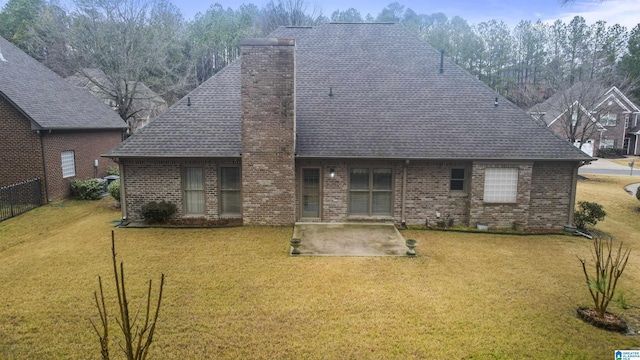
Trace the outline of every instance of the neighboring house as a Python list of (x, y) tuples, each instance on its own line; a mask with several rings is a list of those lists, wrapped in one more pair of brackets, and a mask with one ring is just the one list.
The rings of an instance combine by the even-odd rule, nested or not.
[(42, 192), (43, 200), (56, 200), (69, 196), (71, 180), (104, 176), (107, 167), (117, 165), (109, 159), (100, 159), (100, 155), (119, 144), (128, 125), (111, 109), (86, 91), (72, 85), (4, 39), (0, 37), (0, 131), (3, 139), (0, 143), (0, 187), (40, 177), (43, 185)]
[(572, 137), (576, 140), (574, 145), (581, 148), (584, 152), (591, 156), (597, 155), (598, 149), (615, 149), (624, 154), (635, 155), (640, 155), (640, 108), (630, 100), (615, 86), (608, 89), (592, 83), (584, 83), (580, 82), (563, 91), (559, 91), (546, 101), (531, 108), (529, 112), (534, 118), (542, 121), (555, 133), (562, 138), (570, 141)]
[(443, 222), (475, 227), (479, 222), (492, 227), (510, 227), (516, 225), (529, 229), (557, 229), (572, 222), (578, 167), (592, 159), (535, 121), (529, 115), (496, 93), (427, 44), (396, 24), (323, 24), (315, 27), (282, 27), (266, 39), (247, 39), (241, 43), (241, 57), (182, 99), (142, 130), (106, 154), (120, 163), (123, 218), (139, 220), (141, 206), (150, 201), (168, 200), (179, 206), (173, 220), (193, 223), (238, 221), (247, 224), (287, 225), (299, 221), (343, 222), (348, 221), (385, 221), (410, 224)]
[[(139, 81), (137, 84), (130, 111), (132, 115), (127, 121), (130, 127), (131, 133), (135, 133), (168, 108), (167, 102), (159, 95)], [(102, 70), (93, 68), (88, 68), (64, 79), (72, 84), (86, 89), (93, 95), (107, 104), (115, 110), (116, 106), (113, 95), (109, 94), (114, 88), (110, 80)], [(128, 85), (133, 86), (135, 82)]]

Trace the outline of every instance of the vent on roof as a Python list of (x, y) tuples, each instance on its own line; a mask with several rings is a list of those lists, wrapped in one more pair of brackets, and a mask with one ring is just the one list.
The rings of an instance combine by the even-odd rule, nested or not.
[(441, 50), (440, 68), (439, 70), (440, 74), (443, 74), (444, 70), (444, 50)]
[(4, 62), (8, 62), (4, 57), (0, 48), (0, 61)]

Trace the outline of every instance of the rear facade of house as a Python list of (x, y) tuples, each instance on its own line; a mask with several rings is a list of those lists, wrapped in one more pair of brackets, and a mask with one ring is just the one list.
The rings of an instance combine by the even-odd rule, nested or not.
[(571, 222), (578, 167), (590, 158), (553, 134), (549, 130), (424, 43), (395, 24), (328, 24), (315, 27), (280, 28), (268, 39), (246, 39), (241, 45), (241, 58), (200, 86), (145, 128), (105, 155), (121, 164), (123, 216), (130, 220), (141, 219), (140, 208), (147, 202), (165, 200), (178, 204), (174, 222), (241, 223), (247, 225), (287, 225), (302, 221), (325, 222), (368, 221), (414, 224), (475, 226), (482, 223), (494, 228), (557, 229)]

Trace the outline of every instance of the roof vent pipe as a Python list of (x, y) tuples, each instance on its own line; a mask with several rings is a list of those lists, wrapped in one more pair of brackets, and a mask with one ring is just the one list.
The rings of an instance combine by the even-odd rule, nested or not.
[(443, 65), (444, 59), (444, 50), (441, 50), (441, 55), (440, 64), (439, 73), (442, 74), (443, 74), (444, 70), (443, 67), (444, 63)]
[(494, 102), (494, 106), (497, 107), (498, 107), (498, 97), (496, 97)]
[(191, 104), (190, 97), (187, 97), (187, 106), (191, 106)]

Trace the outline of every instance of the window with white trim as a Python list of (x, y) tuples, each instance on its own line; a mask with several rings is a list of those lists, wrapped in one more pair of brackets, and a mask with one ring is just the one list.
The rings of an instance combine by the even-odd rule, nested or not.
[(515, 203), (517, 200), (518, 168), (487, 168), (485, 171), (484, 198), (484, 203)]
[(600, 123), (604, 126), (616, 126), (617, 120), (617, 114), (613, 113), (608, 113), (600, 115)]
[(626, 114), (625, 117), (625, 128), (629, 128), (630, 126), (630, 119), (629, 114)]
[(183, 201), (185, 214), (201, 215), (205, 213), (205, 202), (204, 179), (204, 169), (200, 167), (183, 167)]
[(61, 160), (62, 174), (63, 178), (75, 176), (75, 155), (73, 150), (68, 151), (61, 151)]
[(607, 149), (611, 149), (615, 147), (615, 140), (613, 139), (602, 139), (600, 144), (600, 148)]

